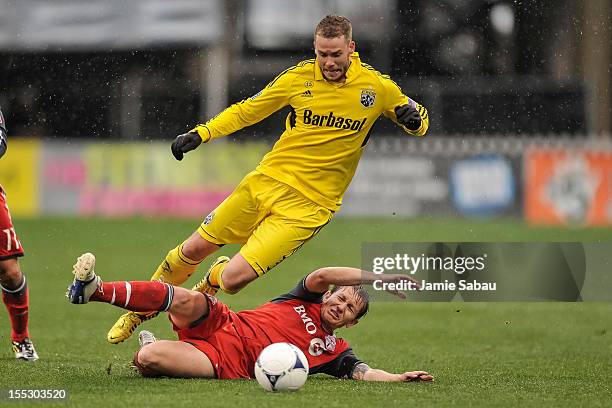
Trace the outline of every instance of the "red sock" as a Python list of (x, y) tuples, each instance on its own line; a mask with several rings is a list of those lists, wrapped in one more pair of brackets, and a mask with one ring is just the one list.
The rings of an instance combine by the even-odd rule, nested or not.
[(109, 303), (128, 310), (138, 312), (163, 311), (167, 311), (171, 305), (174, 292), (174, 286), (157, 281), (117, 281), (104, 283), (91, 296), (90, 301), (95, 301)]
[(9, 314), (11, 325), (11, 339), (14, 341), (21, 341), (29, 337), (28, 326), (29, 302), (29, 292), (24, 276), (22, 285), (14, 291), (8, 291), (6, 288), (2, 287), (2, 298)]

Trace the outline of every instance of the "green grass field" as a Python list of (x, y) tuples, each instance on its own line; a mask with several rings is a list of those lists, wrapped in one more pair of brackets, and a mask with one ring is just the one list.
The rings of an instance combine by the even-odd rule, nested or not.
[[(76, 256), (88, 250), (97, 254), (97, 272), (106, 280), (147, 280), (166, 252), (197, 227), (198, 220), (125, 219), (121, 220), (40, 219), (14, 221), (28, 255), (20, 261), (29, 282), (31, 297), (31, 334), (41, 359), (33, 364), (14, 361), (10, 346), (7, 314), (1, 312), (0, 369), (0, 388), (66, 388), (69, 393), (68, 406), (255, 406), (303, 407), (436, 406), (610, 406), (612, 379), (611, 303), (399, 303), (379, 302), (372, 305), (370, 314), (358, 326), (338, 332), (369, 365), (392, 371), (423, 369), (437, 376), (434, 384), (390, 384), (343, 381), (321, 376), (311, 377), (303, 389), (294, 394), (268, 394), (253, 381), (143, 379), (127, 366), (138, 344), (135, 336), (119, 346), (106, 343), (106, 333), (122, 311), (104, 304), (70, 305), (63, 295), (72, 278), (70, 272)], [(371, 219), (358, 221), (339, 218), (326, 227), (315, 239), (273, 271), (235, 296), (222, 295), (222, 300), (235, 309), (253, 307), (292, 287), (305, 273), (325, 265), (360, 266), (360, 242), (398, 241), (612, 241), (611, 229), (534, 229), (517, 222), (483, 222), (447, 220), (416, 221)], [(173, 338), (166, 317), (143, 324), (160, 338)], [(225, 247), (222, 252), (231, 255), (237, 247)], [(200, 278), (193, 276), (189, 286)]]

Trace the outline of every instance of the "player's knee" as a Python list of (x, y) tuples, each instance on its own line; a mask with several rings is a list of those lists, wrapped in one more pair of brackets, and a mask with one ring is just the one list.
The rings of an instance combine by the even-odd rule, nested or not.
[(228, 293), (234, 294), (238, 292), (246, 286), (253, 279), (250, 279), (243, 274), (228, 274), (224, 273), (221, 277), (223, 284), (222, 286), (225, 292)]
[(0, 280), (3, 286), (9, 289), (13, 289), (17, 286), (22, 283), (22, 274), (17, 259), (12, 258), (0, 262)]
[(191, 291), (187, 290), (178, 290), (176, 287), (174, 297), (172, 301), (172, 309), (175, 311), (180, 311), (184, 312), (194, 308), (197, 301), (198, 292)]
[(236, 293), (249, 284), (249, 283), (258, 278), (258, 275), (252, 267), (241, 254), (234, 256), (223, 270), (220, 278), (221, 280), (221, 288), (227, 293)]
[(134, 360), (134, 364), (142, 375), (146, 377), (151, 377), (159, 375), (158, 370), (161, 365), (163, 358), (162, 354), (158, 351), (158, 347), (155, 347), (155, 344), (150, 344), (143, 347), (139, 350), (135, 356)]
[(213, 244), (209, 242), (199, 235), (199, 233), (195, 232), (183, 243), (182, 249), (182, 253), (188, 258), (197, 261), (199, 261), (203, 259), (211, 253), (215, 252), (220, 246)]
[(175, 288), (174, 296), (170, 310), (171, 313), (175, 318), (186, 319), (196, 318), (205, 313), (207, 305), (206, 300), (203, 294), (198, 292), (193, 291), (182, 288)]

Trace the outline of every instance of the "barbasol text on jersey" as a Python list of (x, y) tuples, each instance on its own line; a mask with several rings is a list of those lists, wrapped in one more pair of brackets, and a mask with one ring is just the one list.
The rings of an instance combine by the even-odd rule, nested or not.
[(329, 112), (329, 114), (323, 115), (314, 114), (312, 110), (306, 109), (304, 111), (303, 120), (304, 124), (310, 124), (318, 126), (334, 127), (340, 129), (349, 129), (357, 131), (361, 131), (361, 130), (366, 122), (367, 118), (357, 120), (357, 119), (346, 118), (338, 116), (334, 116), (333, 112)]

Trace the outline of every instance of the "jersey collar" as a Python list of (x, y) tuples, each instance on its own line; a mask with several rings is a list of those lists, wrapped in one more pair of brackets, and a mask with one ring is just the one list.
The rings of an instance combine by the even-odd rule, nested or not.
[[(359, 69), (361, 65), (361, 63), (358, 52), (353, 52), (350, 57), (351, 63), (347, 71), (346, 76), (346, 81), (339, 85), (344, 85), (353, 81), (358, 75), (360, 71)], [(325, 81), (325, 80), (318, 62), (315, 62), (315, 80), (318, 81)], [(333, 84), (333, 81), (328, 83)]]

